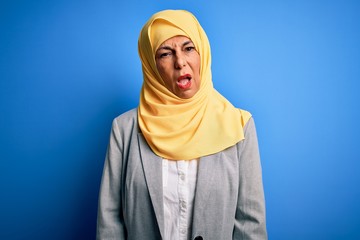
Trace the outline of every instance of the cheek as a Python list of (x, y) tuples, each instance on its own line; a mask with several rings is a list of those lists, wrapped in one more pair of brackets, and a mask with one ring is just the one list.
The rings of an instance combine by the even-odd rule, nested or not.
[(200, 78), (201, 69), (200, 58), (199, 58), (195, 65), (195, 69), (194, 70), (196, 73), (196, 75), (197, 73)]
[(166, 63), (159, 61), (160, 62), (156, 62), (156, 66), (158, 71), (161, 76), (165, 76), (168, 71), (167, 69), (168, 67)]
[(158, 71), (160, 75), (163, 79), (165, 82), (169, 76), (169, 72), (167, 68), (163, 67), (159, 67), (161, 68), (158, 68)]
[(160, 75), (161, 75), (163, 71), (163, 67), (162, 64), (160, 64), (157, 60), (156, 65), (157, 71), (158, 71)]
[(170, 87), (172, 82), (171, 78), (172, 74), (170, 69), (167, 66), (159, 65), (158, 64), (157, 69), (161, 77), (163, 82), (168, 89)]
[(193, 60), (194, 70), (197, 74), (200, 74), (200, 70), (201, 62), (200, 55), (197, 53)]

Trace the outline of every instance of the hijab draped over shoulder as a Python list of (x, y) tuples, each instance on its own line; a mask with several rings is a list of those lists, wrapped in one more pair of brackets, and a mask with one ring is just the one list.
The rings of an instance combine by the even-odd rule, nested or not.
[[(195, 17), (189, 12), (182, 10), (166, 10), (154, 14), (143, 27), (139, 36), (138, 47), (140, 57), (142, 64), (143, 80), (138, 111), (139, 126), (143, 135), (153, 152), (161, 157), (172, 160), (189, 160), (216, 153), (236, 144), (244, 138), (243, 127), (250, 118), (250, 113), (236, 108), (226, 99), (215, 90), (212, 82), (210, 45), (206, 34)], [(200, 89), (193, 97), (186, 99), (179, 98), (167, 89), (157, 69), (155, 59), (156, 50), (166, 40), (175, 36), (185, 36), (192, 40), (201, 60), (200, 74), (201, 82)]]

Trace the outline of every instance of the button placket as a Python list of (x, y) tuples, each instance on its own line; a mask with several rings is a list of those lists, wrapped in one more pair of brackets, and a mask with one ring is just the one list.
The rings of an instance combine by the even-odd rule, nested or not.
[(176, 161), (171, 161), (164, 159), (165, 163), (163, 165), (163, 177), (164, 199), (164, 217), (169, 220), (165, 223), (165, 234), (164, 239), (185, 240), (190, 239), (190, 233), (189, 228), (192, 224), (191, 212), (193, 208), (194, 194), (196, 184), (198, 160), (199, 159), (186, 161), (182, 160)]
[(178, 174), (179, 188), (178, 186), (179, 201), (180, 217), (179, 221), (180, 239), (186, 239), (187, 237), (187, 203), (188, 195), (186, 185), (186, 174), (185, 169), (186, 171), (186, 165), (185, 161), (178, 161)]

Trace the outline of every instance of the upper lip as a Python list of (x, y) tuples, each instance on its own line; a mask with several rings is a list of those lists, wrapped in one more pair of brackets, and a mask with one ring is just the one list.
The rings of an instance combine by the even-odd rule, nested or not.
[(179, 81), (183, 79), (191, 79), (191, 75), (189, 74), (186, 74), (179, 76), (177, 80)]

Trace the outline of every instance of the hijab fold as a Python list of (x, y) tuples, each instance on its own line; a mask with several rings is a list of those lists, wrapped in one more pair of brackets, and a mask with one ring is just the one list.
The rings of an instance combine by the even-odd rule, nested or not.
[[(143, 27), (139, 36), (138, 47), (141, 61), (144, 80), (141, 92), (138, 113), (139, 126), (145, 139), (154, 153), (161, 157), (172, 160), (189, 160), (216, 153), (229, 147), (244, 139), (243, 127), (251, 117), (250, 113), (236, 108), (226, 99), (213, 88), (211, 72), (211, 57), (209, 41), (204, 31), (195, 17), (189, 12), (182, 10), (166, 10), (154, 14)], [(185, 36), (192, 40), (200, 56), (201, 61), (200, 74), (201, 81), (199, 91), (192, 97), (188, 99), (181, 99), (167, 89), (156, 67), (155, 54), (159, 46), (166, 40), (173, 36)]]

